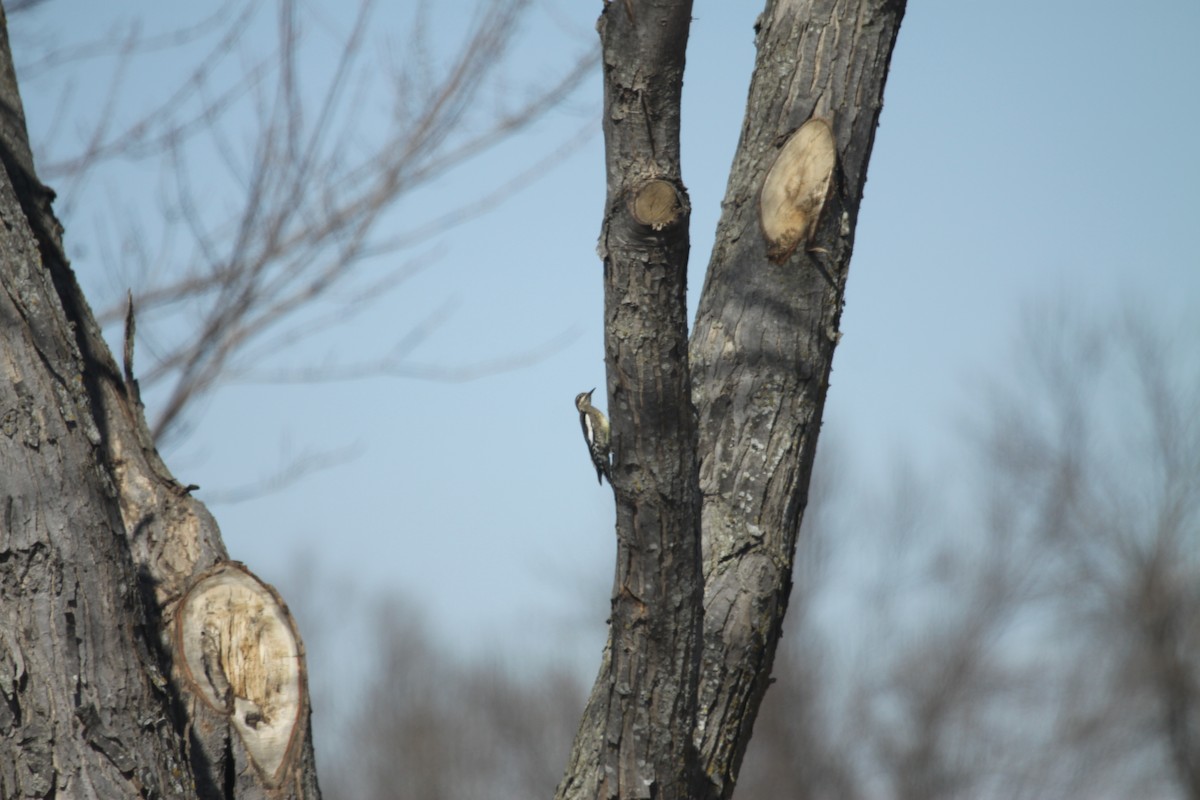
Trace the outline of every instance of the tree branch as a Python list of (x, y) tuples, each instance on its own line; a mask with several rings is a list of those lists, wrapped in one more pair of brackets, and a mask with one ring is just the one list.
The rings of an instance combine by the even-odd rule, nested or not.
[[(722, 797), (730, 796), (770, 674), (790, 589), (796, 539), (806, 499), (841, 311), (855, 225), (890, 58), (904, 8), (904, 0), (770, 0), (758, 24), (758, 56), (743, 127), (691, 342), (694, 397), (699, 418), (705, 578), (704, 648), (697, 731), (704, 770)], [(801, 168), (813, 161), (782, 146), (809, 119), (828, 126), (836, 153), (834, 167), (796, 195), (806, 227), (789, 241), (768, 240), (762, 184), (782, 152)], [(792, 183), (809, 180), (801, 170)]]
[(691, 6), (690, 0), (661, 0), (657, 2), (606, 4), (599, 21), (605, 84), (604, 123), (608, 193), (599, 249), (604, 265), (607, 383), (614, 447), (613, 487), (616, 501), (617, 563), (609, 638), (603, 663), (585, 712), (557, 798), (657, 798), (661, 800), (697, 800), (702, 790), (692, 739), (699, 658), (700, 595), (699, 500), (696, 491), (696, 433), (686, 355), (686, 278), (689, 206), (679, 166), (679, 104)]

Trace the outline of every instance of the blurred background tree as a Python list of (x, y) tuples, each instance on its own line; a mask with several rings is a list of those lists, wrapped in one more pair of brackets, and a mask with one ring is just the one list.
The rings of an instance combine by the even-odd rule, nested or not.
[[(1200, 674), (1200, 432), (1193, 412), (1200, 400), (1200, 369), (1194, 320), (1166, 320), (1128, 304), (1088, 313), (1039, 301), (1032, 304), (1014, 351), (1025, 368), (1018, 376), (974, 374), (968, 406), (957, 418), (961, 444), (948, 460), (922, 470), (901, 453), (887, 486), (868, 491), (834, 435), (823, 442), (805, 523), (788, 626), (739, 783), (738, 796), (795, 800), (847, 798), (1195, 797), (1194, 742)], [(585, 675), (485, 660), (466, 664), (439, 646), (412, 607), (396, 599), (359, 599), (375, 605), (387, 635), (372, 662), (360, 707), (327, 710), (326, 792), (332, 798), (524, 798), (552, 793), (586, 688)], [(319, 632), (311, 649), (321, 654)]]

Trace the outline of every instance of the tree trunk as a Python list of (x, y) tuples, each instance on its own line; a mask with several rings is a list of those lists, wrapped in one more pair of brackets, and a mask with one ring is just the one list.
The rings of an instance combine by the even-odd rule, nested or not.
[[(770, 674), (790, 589), (796, 538), (804, 509), (842, 307), (854, 233), (890, 60), (905, 5), (894, 0), (784, 0), (769, 3), (758, 24), (758, 54), (741, 141), (737, 149), (691, 343), (694, 398), (699, 416), (704, 557), (704, 648), (697, 730), (705, 769), (725, 797), (730, 796)], [(827, 122), (837, 159), (822, 197), (808, 215), (806, 231), (790, 253), (779, 253), (763, 233), (759, 196), (766, 175), (787, 150), (786, 140), (810, 120)]]
[[(0, 215), (5, 223), (0, 232), (0, 362), (7, 373), (0, 389), (0, 644), (0, 797), (200, 797), (204, 798), (319, 797), (312, 757), (302, 648), (282, 601), (238, 566), (229, 564), (215, 521), (163, 465), (148, 434), (132, 373), (132, 346), (128, 344), (124, 373), (110, 354), (63, 253), (60, 226), (51, 209), (53, 193), (37, 180), (11, 58), (4, 12), (0, 6)], [(246, 645), (247, 619), (235, 598), (246, 599), (270, 618), (251, 631), (289, 654), (284, 660), (251, 646), (236, 664), (231, 652)], [(267, 686), (269, 680), (282, 680), (292, 694), (285, 698)], [(227, 573), (241, 584), (213, 589)]]
[[(599, 250), (604, 263), (609, 408), (612, 413), (618, 550), (609, 641), (558, 798), (729, 798), (767, 685), (790, 589), (797, 533), (803, 514), (838, 327), (857, 217), (888, 67), (905, 4), (902, 0), (770, 0), (756, 27), (759, 56), (689, 352), (682, 347), (688, 208), (678, 165), (679, 94), (690, 2), (622, 2), (607, 3), (598, 23), (604, 55), (608, 201)], [(696, 673), (696, 624), (702, 626), (702, 661)], [(695, 509), (701, 509), (702, 550), (697, 550)]]
[(599, 251), (604, 264), (608, 406), (612, 420), (618, 549), (608, 641), (600, 673), (589, 700), (558, 798), (697, 798), (699, 789), (692, 736), (699, 657), (701, 597), (699, 499), (696, 493), (696, 430), (687, 365), (686, 281), (689, 207), (679, 167), (679, 107), (691, 2), (608, 3), (600, 18), (605, 93), (604, 116), (608, 194)]

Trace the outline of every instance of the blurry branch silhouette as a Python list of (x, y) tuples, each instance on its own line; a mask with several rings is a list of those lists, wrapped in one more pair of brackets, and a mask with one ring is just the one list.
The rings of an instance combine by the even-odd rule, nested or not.
[[(902, 469), (888, 501), (864, 504), (863, 489), (835, 486), (833, 500), (818, 503), (820, 523), (803, 528), (828, 554), (837, 577), (824, 579), (815, 597), (789, 612), (789, 629), (739, 785), (750, 796), (931, 798), (1041, 796), (1198, 797), (1197, 765), (1200, 725), (1200, 479), (1200, 360), (1187, 344), (1196, 340), (1195, 330), (1171, 337), (1163, 320), (1127, 310), (1082, 320), (1064, 311), (1042, 310), (1028, 317), (1011, 369), (981, 388), (965, 456), (936, 482)], [(838, 627), (819, 626), (808, 609), (840, 606)]]
[[(151, 427), (160, 444), (182, 434), (191, 407), (233, 376), (249, 376), (300, 341), (326, 333), (415, 273), (428, 256), (417, 251), (434, 237), (491, 209), (553, 166), (583, 140), (582, 132), (497, 186), (475, 186), (454, 208), (381, 235), (383, 216), (447, 174), (533, 125), (569, 97), (595, 63), (594, 49), (583, 53), (558, 77), (518, 92), (505, 85), (503, 73), (527, 0), (479, 0), (452, 55), (443, 64), (431, 55), (428, 7), (413, 11), (411, 30), (398, 59), (368, 58), (374, 0), (361, 0), (346, 32), (298, 0), (278, 0), (272, 46), (250, 37), (261, 5), (239, 0), (185, 29), (153, 36), (129, 35), (50, 52), (24, 66), (25, 73), (74, 68), (106, 51), (117, 58), (114, 80), (95, 123), (77, 152), (57, 157), (40, 156), (44, 174), (60, 190), (59, 212), (68, 217), (83, 188), (104, 166), (120, 160), (161, 163), (167, 194), (162, 247), (154, 253), (135, 217), (112, 210), (125, 227), (118, 244), (103, 246), (111, 272), (131, 274), (142, 349), (138, 378), (151, 403)], [(166, 98), (128, 124), (114, 110), (139, 55), (183, 45), (205, 45), (198, 64)], [(387, 357), (340, 368), (349, 377), (377, 374), (438, 378), (440, 370), (396, 361), (401, 344)], [(561, 346), (561, 338), (513, 358), (445, 371), (441, 379), (463, 380), (524, 364)], [(315, 76), (306, 57), (325, 41), (307, 32), (312, 29), (337, 43), (333, 67)], [(212, 159), (222, 164), (236, 190), (227, 197), (213, 198)], [(102, 324), (116, 324), (124, 315), (123, 299), (97, 313)], [(292, 379), (328, 380), (333, 369), (290, 372)], [(68, 89), (60, 108), (71, 110)]]
[(5, 4), (6, 13), (10, 16), (21, 12), (29, 10), (48, 1), (46, 0), (14, 0)]
[[(1110, 314), (1085, 322), (1044, 311), (1029, 318), (1015, 367), (979, 390), (962, 456), (934, 482), (903, 465), (885, 498), (875, 500), (835, 435), (824, 432), (797, 555), (795, 585), (769, 691), (739, 778), (738, 797), (840, 800), (859, 798), (1194, 797), (1200, 701), (1200, 479), (1200, 359), (1186, 346), (1195, 336), (1168, 337), (1149, 316)], [(344, 743), (324, 773), (329, 797), (476, 797), (494, 800), (547, 795), (584, 693), (583, 685), (551, 672), (541, 676), (547, 691), (512, 676), (446, 661), (407, 610), (390, 606), (373, 626), (385, 644), (362, 697), (332, 740)]]
[(333, 448), (314, 449), (306, 448), (299, 452), (293, 452), (286, 441), (281, 447), (278, 459), (278, 467), (261, 478), (232, 488), (212, 490), (206, 489), (204, 495), (206, 503), (211, 506), (220, 505), (232, 505), (253, 500), (282, 491), (290, 487), (311, 474), (352, 461), (362, 452), (362, 446), (355, 444)]
[(511, 673), (493, 664), (462, 664), (446, 653), (416, 617), (413, 608), (392, 599), (381, 602), (370, 626), (374, 635), (373, 662), (335, 746), (338, 762), (323, 771), (323, 787), (327, 797), (368, 800), (428, 800), (432, 798), (460, 798), (464, 800), (515, 800), (548, 796), (553, 790), (582, 704), (583, 684), (560, 670), (524, 667)]
[[(562, 350), (579, 336), (579, 328), (571, 327), (536, 346), (508, 356), (454, 366), (411, 361), (410, 354), (419, 342), (432, 332), (428, 319), (417, 324), (382, 358), (348, 364), (331, 360), (305, 368), (273, 371), (255, 370), (247, 373), (231, 372), (228, 379), (249, 382), (272, 383), (319, 383), (357, 380), (380, 376), (418, 379), (443, 383), (460, 383), (514, 370), (537, 363)], [(439, 323), (448, 317), (442, 316)]]
[[(1127, 311), (1092, 323), (1072, 322), (1063, 311), (1049, 322), (1030, 326), (1038, 345), (1026, 347), (1035, 374), (1023, 394), (1006, 398), (991, 438), (997, 476), (1014, 498), (1025, 497), (1031, 511), (1030, 531), (1055, 569), (1053, 591), (1064, 641), (1074, 641), (1078, 654), (1071, 678), (1097, 687), (1062, 719), (1062, 737), (1091, 747), (1099, 761), (1122, 751), (1125, 769), (1156, 776), (1188, 798), (1200, 797), (1200, 430), (1195, 411), (1200, 405), (1200, 367), (1193, 347), (1194, 329), (1172, 336), (1148, 312)], [(1163, 786), (1141, 785), (1140, 792), (1164, 791)]]

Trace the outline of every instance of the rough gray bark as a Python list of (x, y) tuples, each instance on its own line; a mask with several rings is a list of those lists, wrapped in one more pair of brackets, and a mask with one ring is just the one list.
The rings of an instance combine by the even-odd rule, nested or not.
[[(757, 61), (743, 131), (734, 162), (690, 347), (695, 404), (699, 415), (705, 587), (704, 651), (698, 714), (698, 735), (705, 771), (729, 797), (769, 678), (790, 588), (796, 538), (804, 508), (839, 323), (854, 233), (891, 55), (905, 6), (896, 0), (783, 0), (769, 3), (759, 21)], [(825, 119), (833, 131), (838, 161), (825, 203), (809, 241), (782, 260), (768, 257), (769, 244), (761, 237), (756, 195), (784, 137), (811, 118)]]
[(608, 194), (599, 251), (604, 264), (608, 407), (612, 421), (618, 549), (608, 643), (600, 672), (586, 708), (558, 798), (698, 798), (695, 752), (692, 737), (699, 652), (701, 582), (698, 497), (696, 493), (696, 427), (687, 368), (686, 275), (688, 248), (688, 205), (679, 167), (679, 103), (691, 2), (612, 3), (606, 6), (599, 21), (605, 84), (604, 127)]
[[(599, 250), (604, 261), (609, 400), (613, 429), (618, 558), (609, 644), (558, 797), (563, 798), (729, 798), (767, 685), (790, 589), (796, 538), (806, 500), (864, 182), (892, 50), (904, 10), (904, 0), (770, 0), (757, 26), (758, 60), (689, 353), (681, 345), (688, 206), (677, 161), (678, 95), (690, 2), (623, 2), (607, 3), (599, 23), (605, 65), (605, 119), (609, 196)], [(699, 620), (703, 631), (702, 659), (696, 684), (694, 629)], [(768, 211), (761, 187), (779, 159)], [(702, 552), (697, 555), (694, 513), (701, 507)], [(703, 598), (696, 593), (696, 574), (702, 568)]]
[(106, 346), (63, 253), (60, 226), (51, 209), (52, 194), (36, 177), (8, 43), (6, 20), (0, 6), (0, 214), (0, 361), (7, 375), (0, 383), (0, 586), (0, 797), (319, 797), (313, 765), (306, 692), (297, 747), (280, 777), (260, 775), (228, 716), (206, 705), (181, 677), (178, 646), (171, 634), (177, 604), (197, 576), (227, 558), (215, 521), (170, 474), (154, 449), (130, 373), (122, 375)]

